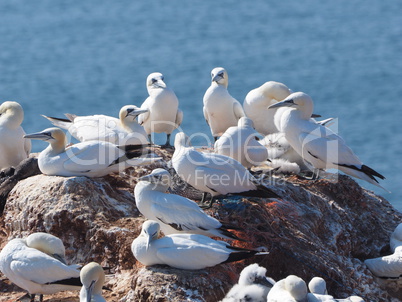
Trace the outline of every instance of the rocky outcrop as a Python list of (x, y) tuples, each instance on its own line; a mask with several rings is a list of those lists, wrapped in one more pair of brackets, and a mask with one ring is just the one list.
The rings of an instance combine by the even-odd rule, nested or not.
[[(314, 276), (320, 276), (326, 279), (329, 293), (339, 298), (355, 295), (362, 296), (367, 301), (400, 301), (390, 295), (398, 296), (398, 292), (386, 291), (373, 276), (363, 263), (364, 259), (376, 257), (389, 253), (389, 236), (402, 220), (402, 214), (397, 211), (384, 199), (362, 188), (349, 177), (329, 174), (323, 179), (316, 181), (308, 181), (295, 176), (274, 178), (269, 186), (283, 198), (274, 200), (233, 196), (221, 199), (206, 212), (223, 221), (244, 229), (235, 233), (246, 242), (234, 241), (234, 245), (250, 248), (265, 247), (271, 254), (258, 258), (253, 258), (243, 262), (222, 265), (199, 271), (183, 271), (162, 266), (144, 267), (134, 259), (130, 248), (131, 242), (139, 234), (143, 220), (136, 207), (133, 192), (137, 177), (149, 173), (156, 165), (139, 168), (131, 168), (122, 173), (99, 178), (73, 177), (66, 178), (37, 175), (19, 180), (8, 195), (3, 215), (0, 219), (0, 249), (11, 238), (24, 236), (37, 231), (44, 231), (60, 237), (66, 246), (67, 259), (69, 263), (84, 263), (95, 261), (110, 269), (107, 285), (112, 291), (103, 291), (107, 301), (219, 301), (237, 280), (240, 272), (246, 265), (256, 262), (267, 268), (267, 274), (277, 281), (291, 274), (298, 275), (307, 282)], [(4, 275), (0, 280), (0, 295), (11, 299), (17, 289), (7, 283)], [(200, 193), (179, 184), (173, 190), (198, 198)], [(66, 301), (78, 301), (78, 292), (58, 294)], [(163, 154), (167, 160), (169, 154)]]

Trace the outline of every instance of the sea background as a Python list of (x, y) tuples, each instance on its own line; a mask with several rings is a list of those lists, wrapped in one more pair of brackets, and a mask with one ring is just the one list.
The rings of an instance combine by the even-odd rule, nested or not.
[[(32, 1), (14, 0), (0, 2), (0, 102), (8, 100), (17, 101), (23, 106), (25, 113), (24, 128), (27, 133), (40, 131), (52, 125), (41, 114), (60, 117), (65, 113), (74, 113), (78, 115), (103, 114), (117, 116), (119, 109), (126, 104), (140, 105), (147, 97), (145, 81), (149, 73), (157, 71), (164, 74), (166, 84), (175, 91), (185, 116), (181, 129), (190, 135), (195, 135), (193, 143), (197, 145), (208, 144), (202, 136), (212, 137), (202, 115), (202, 98), (210, 83), (210, 71), (217, 66), (225, 67), (229, 75), (229, 92), (242, 103), (247, 92), (270, 80), (282, 82), (294, 91), (302, 91), (309, 94), (315, 102), (315, 112), (325, 117), (337, 117), (340, 134), (364, 163), (384, 175), (387, 179), (381, 183), (390, 193), (362, 181), (361, 185), (388, 199), (397, 209), (402, 210), (402, 8), (402, 1), (393, 0), (281, 1), (256, 0), (252, 1), (206, 0), (180, 1), (86, 0), (38, 0)], [(38, 152), (46, 147), (47, 143), (33, 141), (33, 151)], [(165, 137), (158, 135), (155, 143), (164, 143)]]

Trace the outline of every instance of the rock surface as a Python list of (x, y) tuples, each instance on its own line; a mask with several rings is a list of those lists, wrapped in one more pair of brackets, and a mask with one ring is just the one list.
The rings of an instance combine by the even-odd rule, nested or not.
[[(236, 231), (237, 236), (244, 238), (247, 242), (234, 241), (234, 245), (250, 248), (264, 247), (270, 251), (269, 255), (240, 262), (222, 265), (199, 271), (184, 271), (161, 266), (144, 267), (134, 259), (130, 248), (131, 242), (139, 233), (144, 220), (137, 210), (132, 192), (138, 177), (148, 173), (158, 165), (131, 168), (122, 173), (99, 178), (73, 177), (66, 178), (37, 175), (20, 180), (8, 194), (3, 215), (0, 219), (0, 249), (11, 238), (24, 237), (33, 232), (40, 231), (48, 232), (62, 239), (66, 247), (67, 261), (71, 263), (87, 263), (93, 260), (109, 268), (107, 285), (113, 291), (103, 291), (107, 301), (219, 301), (237, 280), (240, 272), (246, 265), (256, 262), (267, 268), (267, 274), (277, 281), (291, 274), (297, 275), (307, 282), (314, 276), (321, 276), (326, 280), (329, 293), (339, 299), (352, 295), (359, 295), (367, 301), (401, 301), (397, 298), (401, 292), (386, 291), (382, 280), (375, 279), (363, 263), (364, 259), (389, 254), (389, 236), (402, 220), (402, 214), (397, 211), (384, 199), (362, 188), (349, 177), (328, 174), (326, 178), (316, 181), (307, 181), (296, 176), (276, 177), (270, 187), (283, 198), (276, 200), (233, 196), (222, 199), (206, 212), (223, 221), (241, 227), (245, 231)], [(0, 301), (13, 301), (24, 293), (1, 275), (0, 280)], [(53, 295), (45, 296), (45, 301), (79, 301), (77, 292), (66, 292)], [(199, 192), (177, 185), (175, 190), (199, 198)], [(162, 154), (167, 161), (171, 155), (165, 150)]]

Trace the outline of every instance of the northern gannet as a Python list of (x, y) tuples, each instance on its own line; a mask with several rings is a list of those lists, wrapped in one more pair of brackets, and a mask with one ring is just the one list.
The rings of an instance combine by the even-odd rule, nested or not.
[(221, 67), (216, 67), (211, 72), (211, 84), (205, 93), (203, 100), (203, 110), (204, 116), (211, 130), (212, 135), (215, 140), (225, 132), (229, 127), (237, 125), (239, 118), (246, 116), (240, 103), (230, 95), (227, 89), (228, 85), (228, 75), (225, 69)]
[(282, 130), (286, 139), (299, 155), (317, 171), (335, 168), (349, 175), (359, 178), (384, 189), (378, 182), (376, 178), (385, 179), (382, 175), (369, 167), (363, 164), (360, 160), (346, 144), (343, 139), (328, 128), (317, 123), (310, 119), (313, 111), (313, 102), (310, 96), (301, 92), (297, 92), (290, 95), (284, 100), (269, 107), (270, 108), (290, 107), (292, 109), (283, 113), (281, 117)]
[(170, 194), (166, 193), (172, 182), (170, 173), (163, 169), (159, 168), (154, 170), (151, 174), (141, 177), (135, 187), (134, 192), (137, 207), (142, 214), (148, 219), (157, 221), (160, 225), (162, 231), (165, 235), (177, 233), (187, 233), (200, 234), (212, 237), (216, 236), (229, 239), (240, 239), (235, 235), (227, 230), (232, 227), (225, 226), (216, 219), (208, 215), (193, 201), (187, 198), (174, 194)]
[(14, 167), (29, 156), (31, 149), (31, 143), (29, 139), (24, 139), (25, 132), (21, 126), (24, 118), (24, 112), (22, 107), (18, 102), (6, 101), (0, 105), (0, 170), (8, 168), (12, 166)]
[(119, 118), (103, 115), (78, 116), (71, 114), (66, 114), (68, 119), (64, 119), (52, 117), (43, 116), (52, 122), (53, 125), (68, 130), (71, 135), (81, 142), (94, 140), (105, 141), (118, 145), (144, 145), (149, 143), (148, 140), (147, 135), (143, 127), (137, 123), (136, 119), (139, 114), (147, 112), (147, 110), (141, 109), (134, 105), (126, 105), (121, 108), (119, 114)]
[(274, 123), (274, 117), (277, 110), (268, 110), (268, 106), (284, 100), (287, 96), (291, 94), (291, 90), (285, 85), (281, 83), (273, 81), (268, 81), (259, 87), (252, 90), (247, 94), (243, 103), (244, 113), (253, 120), (256, 131), (264, 135), (275, 133), (279, 131)]
[(179, 102), (174, 92), (165, 85), (163, 74), (156, 72), (150, 74), (147, 78), (146, 84), (149, 96), (142, 104), (140, 108), (148, 111), (138, 116), (138, 123), (143, 126), (149, 138), (149, 140), (152, 144), (151, 133), (166, 133), (167, 137), (166, 144), (162, 147), (170, 147), (170, 138), (171, 134), (182, 122), (183, 116), (183, 112), (178, 108)]
[(253, 121), (247, 117), (241, 117), (238, 122), (238, 126), (229, 127), (218, 140), (214, 143), (214, 149), (217, 154), (226, 155), (240, 162), (244, 167), (249, 168), (259, 165), (268, 160), (268, 149), (257, 140), (258, 134), (253, 127)]
[(100, 177), (113, 172), (121, 171), (130, 166), (137, 165), (145, 165), (161, 158), (152, 158), (141, 156), (144, 152), (141, 145), (133, 146), (118, 146), (108, 142), (100, 141), (91, 141), (78, 143), (66, 148), (66, 137), (63, 131), (58, 128), (48, 128), (41, 132), (25, 135), (26, 138), (37, 139), (46, 141), (50, 144), (46, 149), (41, 152), (38, 158), (38, 162), (39, 168), (43, 174), (49, 175), (66, 176), (77, 176)]
[(281, 302), (285, 301), (290, 302), (308, 302), (307, 297), (307, 286), (304, 280), (294, 275), (289, 275), (289, 276), (275, 283), (269, 292), (267, 298), (267, 302)]
[(105, 298), (102, 295), (102, 288), (105, 281), (105, 274), (102, 267), (96, 262), (92, 262), (82, 267), (80, 274), (80, 279), (83, 286), (82, 287), (80, 293), (80, 302), (106, 302)]
[(160, 229), (159, 225), (156, 221), (148, 220), (143, 223), (141, 234), (133, 242), (131, 247), (134, 257), (141, 263), (146, 266), (150, 266), (160, 264), (164, 264), (179, 269), (196, 270), (214, 266), (219, 264), (242, 260), (257, 255), (265, 255), (269, 253), (230, 246), (228, 243), (214, 240), (207, 236), (196, 234), (172, 234), (158, 239)]
[(276, 198), (279, 196), (264, 185), (258, 183), (257, 181), (245, 167), (237, 161), (230, 157), (214, 153), (210, 153), (200, 152), (189, 146), (188, 137), (182, 132), (178, 132), (175, 138), (175, 150), (172, 159), (172, 165), (181, 179), (202, 192), (204, 192), (202, 202), (205, 200), (206, 193), (210, 193), (212, 197), (220, 195), (225, 195), (231, 193), (242, 195), (251, 195), (269, 198)]
[(52, 294), (60, 291), (73, 290), (79, 290), (81, 287), (79, 265), (66, 265), (64, 258), (65, 249), (63, 244), (60, 239), (52, 235), (45, 233), (34, 233), (24, 239), (18, 238), (9, 241), (0, 253), (0, 270), (11, 282), (24, 289), (31, 295), (31, 301), (34, 301), (35, 294)]

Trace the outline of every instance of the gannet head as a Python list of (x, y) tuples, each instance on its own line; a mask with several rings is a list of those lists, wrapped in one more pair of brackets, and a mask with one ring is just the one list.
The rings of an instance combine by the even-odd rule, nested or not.
[(119, 115), (120, 120), (123, 120), (128, 117), (133, 117), (134, 120), (140, 114), (150, 111), (147, 109), (141, 109), (138, 107), (134, 105), (125, 105), (127, 106), (123, 106), (120, 110)]
[(227, 89), (228, 85), (228, 75), (225, 69), (221, 67), (215, 67), (211, 72), (211, 82), (216, 82), (217, 84), (225, 86)]
[(144, 222), (142, 226), (142, 230), (140, 236), (142, 236), (146, 238), (146, 246), (148, 247), (150, 243), (151, 242), (156, 239), (158, 238), (160, 230), (160, 226), (158, 222), (152, 220), (148, 220)]
[(149, 183), (155, 184), (155, 186), (161, 187), (162, 191), (165, 191), (170, 187), (171, 183), (171, 177), (170, 173), (166, 170), (161, 168), (156, 168), (158, 169), (154, 169), (150, 174), (141, 177), (140, 176), (139, 181), (151, 182)]
[(316, 277), (312, 278), (308, 285), (308, 287), (311, 293), (323, 295), (327, 295), (328, 294), (326, 286), (326, 283), (324, 279), (320, 277)]
[(246, 117), (241, 117), (238, 122), (238, 127), (250, 127), (254, 128), (254, 124), (252, 120), (250, 118)]
[(153, 89), (162, 88), (166, 88), (166, 85), (164, 81), (164, 77), (161, 73), (157, 72), (153, 72), (155, 73), (152, 73), (147, 77), (146, 84), (148, 91), (148, 92)]
[(52, 128), (48, 128), (44, 130), (41, 132), (29, 134), (25, 135), (24, 138), (27, 138), (41, 140), (46, 141), (50, 143), (52, 149), (57, 152), (63, 152), (67, 142), (65, 134), (61, 129), (54, 127)]
[(296, 109), (302, 112), (302, 118), (306, 119), (310, 119), (313, 113), (313, 102), (310, 96), (302, 92), (296, 92), (291, 94), (282, 101), (275, 104), (269, 106), (268, 109), (284, 107), (291, 107)]
[(80, 272), (80, 279), (84, 289), (86, 293), (86, 302), (92, 302), (92, 294), (96, 294), (101, 295), (102, 291), (102, 287), (105, 281), (105, 274), (102, 267), (96, 262), (91, 262), (83, 267)]
[(37, 232), (30, 235), (26, 238), (26, 243), (28, 247), (34, 248), (60, 261), (66, 265), (65, 256), (65, 248), (63, 242), (57, 237), (50, 234), (41, 232)]
[(174, 144), (175, 149), (179, 149), (181, 147), (187, 147), (191, 145), (190, 140), (188, 136), (183, 132), (178, 132), (175, 137)]
[(24, 112), (21, 105), (19, 103), (11, 101), (5, 101), (7, 102), (3, 102), (0, 106), (0, 120), (7, 119), (7, 124), (11, 125), (10, 126), (15, 128), (20, 126), (23, 121), (24, 117)]

